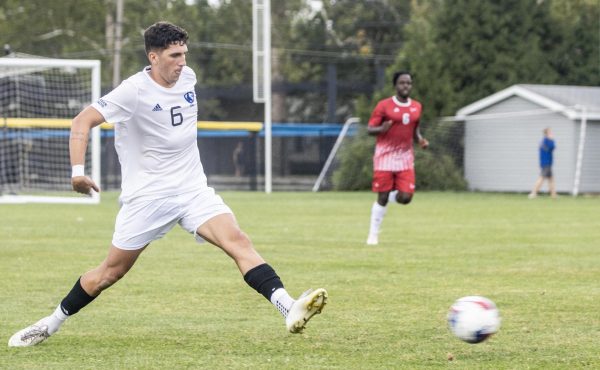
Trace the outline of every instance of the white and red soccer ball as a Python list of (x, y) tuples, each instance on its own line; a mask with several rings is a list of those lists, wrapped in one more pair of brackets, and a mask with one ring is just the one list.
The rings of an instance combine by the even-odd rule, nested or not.
[(499, 330), (501, 321), (499, 312), (494, 302), (487, 298), (480, 296), (468, 296), (459, 299), (450, 307), (447, 318), (449, 327), (452, 333), (460, 339), (468, 343), (479, 343), (485, 340)]

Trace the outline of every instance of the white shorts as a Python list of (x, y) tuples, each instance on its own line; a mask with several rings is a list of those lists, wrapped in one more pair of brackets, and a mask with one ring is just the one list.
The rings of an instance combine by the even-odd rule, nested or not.
[(116, 219), (112, 243), (117, 248), (127, 250), (134, 250), (139, 249), (153, 241), (161, 238), (178, 223), (187, 231), (194, 234), (197, 241), (202, 242), (202, 238), (195, 233), (198, 228), (210, 219), (218, 215), (232, 212), (219, 195), (216, 195), (213, 188), (209, 187), (198, 192), (192, 192), (158, 199), (144, 200), (133, 200), (122, 205)]

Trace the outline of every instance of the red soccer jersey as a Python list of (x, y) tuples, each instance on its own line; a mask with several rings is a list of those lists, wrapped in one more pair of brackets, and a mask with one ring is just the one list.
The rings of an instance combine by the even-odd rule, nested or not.
[(395, 95), (389, 98), (381, 100), (377, 105), (372, 113), (368, 125), (374, 127), (379, 126), (385, 121), (392, 120), (393, 124), (387, 132), (377, 135), (376, 142), (375, 153), (373, 158), (374, 170), (379, 171), (399, 171), (410, 170), (414, 168), (414, 159), (413, 138), (414, 132), (418, 126), (422, 109), (421, 104), (417, 101), (410, 99), (405, 103), (400, 102)]

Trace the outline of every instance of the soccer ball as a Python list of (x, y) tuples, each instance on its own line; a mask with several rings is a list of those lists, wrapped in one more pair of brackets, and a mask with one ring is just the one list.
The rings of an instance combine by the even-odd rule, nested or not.
[(459, 299), (450, 307), (447, 318), (449, 327), (452, 333), (460, 339), (468, 343), (479, 343), (485, 340), (499, 330), (501, 321), (498, 310), (494, 302), (482, 296), (468, 296)]

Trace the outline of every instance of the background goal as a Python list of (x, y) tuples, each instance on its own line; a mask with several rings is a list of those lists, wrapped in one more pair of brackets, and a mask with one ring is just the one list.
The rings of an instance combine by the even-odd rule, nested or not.
[[(71, 119), (85, 107), (100, 97), (100, 60), (71, 60), (36, 58), (0, 58), (0, 203), (23, 203), (30, 202), (53, 203), (99, 203), (99, 194), (94, 193), (90, 196), (80, 196), (72, 191), (70, 182), (71, 170), (68, 147)], [(92, 177), (96, 183), (100, 184), (100, 132), (98, 127), (92, 130), (86, 158), (86, 174)]]

